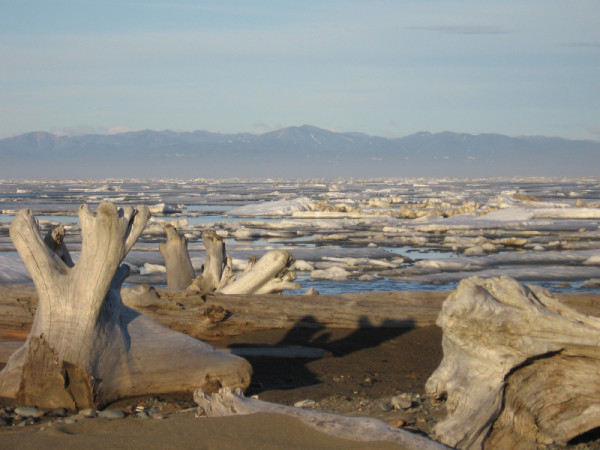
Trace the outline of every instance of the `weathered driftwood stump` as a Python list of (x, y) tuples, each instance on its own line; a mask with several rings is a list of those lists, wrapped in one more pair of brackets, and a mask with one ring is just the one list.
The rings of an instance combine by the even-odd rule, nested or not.
[(120, 398), (138, 395), (175, 392), (191, 392), (199, 388), (217, 389), (222, 386), (247, 387), (251, 373), (250, 365), (243, 359), (217, 351), (207, 344), (169, 329), (123, 305), (120, 293), (121, 286), (128, 273), (128, 267), (120, 264), (143, 230), (149, 217), (148, 207), (117, 209), (112, 203), (102, 203), (94, 216), (84, 204), (79, 211), (82, 233), (82, 245), (80, 257), (75, 265), (67, 264), (42, 239), (36, 222), (30, 211), (19, 211), (11, 225), (10, 234), (14, 244), (29, 270), (37, 290), (38, 305), (30, 333), (24, 345), (13, 354), (0, 374), (0, 396), (16, 398), (19, 403), (51, 408), (62, 407), (70, 409), (100, 407)]
[(186, 289), (203, 294), (214, 292), (219, 292), (225, 294), (259, 294), (280, 293), (284, 290), (292, 290), (299, 289), (300, 285), (293, 282), (296, 277), (295, 272), (289, 269), (293, 260), (291, 253), (287, 251), (275, 250), (268, 252), (259, 260), (252, 258), (241, 277), (237, 280), (233, 271), (231, 258), (227, 256), (224, 242), (221, 236), (211, 231), (203, 231), (202, 236), (206, 251), (206, 261), (202, 269), (202, 273), (196, 277), (192, 266), (187, 248), (187, 241), (185, 237), (181, 237), (172, 226), (166, 225), (167, 242), (160, 244), (160, 251), (165, 262), (169, 289), (178, 290)]
[[(203, 293), (208, 293), (213, 292), (228, 284), (236, 278), (233, 272), (231, 259), (227, 257), (224, 241), (221, 236), (211, 231), (204, 231), (202, 234), (203, 242), (205, 246), (206, 256), (206, 261), (202, 268), (202, 273), (195, 278), (186, 288), (193, 291)], [(166, 270), (169, 271), (168, 265)]]
[(167, 284), (169, 289), (174, 290), (181, 290), (185, 289), (191, 284), (195, 277), (195, 272), (190, 259), (187, 246), (189, 240), (184, 236), (180, 236), (172, 225), (166, 224), (164, 227), (168, 241), (159, 244), (159, 250), (165, 262), (165, 266), (167, 270)]
[(211, 395), (207, 395), (201, 390), (194, 392), (194, 399), (198, 406), (197, 416), (220, 417), (258, 413), (282, 414), (294, 417), (321, 432), (338, 437), (353, 440), (366, 442), (387, 441), (399, 444), (405, 449), (424, 450), (441, 450), (447, 447), (426, 438), (398, 428), (393, 428), (379, 419), (360, 417), (346, 417), (324, 412), (271, 403), (251, 398), (246, 398), (240, 390), (233, 391), (226, 387)]
[(426, 392), (434, 398), (447, 397), (448, 417), (436, 426), (435, 431), (440, 441), (457, 448), (535, 448), (537, 443), (563, 443), (600, 426), (600, 385), (597, 374), (600, 366), (600, 319), (579, 313), (560, 303), (545, 289), (533, 286), (524, 286), (509, 277), (486, 279), (474, 277), (462, 281), (445, 302), (437, 322), (443, 329), (444, 360), (427, 382)]

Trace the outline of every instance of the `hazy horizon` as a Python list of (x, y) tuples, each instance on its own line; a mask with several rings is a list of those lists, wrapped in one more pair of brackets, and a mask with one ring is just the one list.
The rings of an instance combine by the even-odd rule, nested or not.
[(359, 133), (374, 137), (381, 137), (387, 139), (399, 139), (423, 133), (436, 134), (448, 133), (455, 134), (465, 134), (474, 136), (485, 135), (499, 135), (514, 138), (528, 137), (531, 138), (551, 138), (587, 141), (600, 142), (600, 134), (598, 137), (575, 139), (557, 135), (538, 135), (532, 134), (508, 135), (500, 133), (490, 132), (483, 133), (477, 132), (459, 132), (452, 130), (444, 130), (437, 132), (433, 132), (423, 129), (405, 135), (391, 136), (375, 135), (368, 133), (360, 132), (353, 130), (337, 130), (329, 129), (312, 124), (293, 125), (266, 131), (240, 131), (222, 132), (200, 128), (187, 130), (163, 129), (152, 129), (146, 128), (126, 130), (120, 129), (103, 130), (84, 132), (86, 131), (72, 129), (59, 131), (37, 130), (31, 130), (2, 137), (0, 139), (8, 139), (32, 133), (46, 133), (61, 137), (82, 137), (88, 135), (113, 136), (121, 134), (147, 132), (170, 133), (184, 133), (207, 132), (216, 134), (231, 135), (240, 135), (247, 134), (258, 136), (291, 128), (312, 127), (335, 133)]

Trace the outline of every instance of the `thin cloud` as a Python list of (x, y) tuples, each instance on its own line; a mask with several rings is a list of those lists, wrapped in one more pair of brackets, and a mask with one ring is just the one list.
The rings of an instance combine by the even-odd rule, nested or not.
[(600, 42), (571, 42), (573, 43), (569, 43), (565, 44), (566, 46), (571, 47), (593, 48), (597, 48), (600, 49)]
[(106, 134), (111, 135), (120, 134), (129, 132), (140, 131), (140, 129), (136, 129), (124, 126), (114, 126), (112, 127), (111, 127), (106, 130)]
[(414, 29), (437, 32), (447, 34), (472, 35), (490, 35), (507, 34), (509, 31), (505, 29), (493, 26), (483, 25), (455, 25), (453, 26), (439, 25), (437, 26), (428, 26), (410, 27)]
[(587, 127), (587, 131), (588, 131), (593, 134), (598, 135), (600, 136), (600, 125), (595, 125), (597, 126), (592, 125)]

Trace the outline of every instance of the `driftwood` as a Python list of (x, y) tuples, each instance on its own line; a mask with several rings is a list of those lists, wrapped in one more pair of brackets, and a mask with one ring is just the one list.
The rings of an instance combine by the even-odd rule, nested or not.
[(187, 245), (188, 241), (185, 236), (180, 236), (172, 225), (166, 224), (164, 228), (168, 240), (159, 244), (159, 250), (164, 260), (167, 271), (167, 284), (169, 289), (176, 290), (181, 290), (186, 288), (191, 284), (195, 277), (195, 273), (189, 255)]
[(84, 204), (79, 211), (82, 233), (82, 249), (76, 265), (68, 264), (42, 238), (36, 222), (30, 211), (19, 211), (10, 227), (10, 235), (36, 286), (38, 305), (26, 342), (10, 358), (0, 374), (0, 396), (14, 398), (21, 404), (52, 408), (62, 407), (72, 409), (99, 407), (126, 396), (176, 392), (190, 392), (199, 388), (217, 389), (222, 386), (247, 387), (250, 381), (251, 367), (245, 359), (217, 351), (210, 346), (183, 334), (172, 331), (124, 305), (120, 295), (121, 286), (128, 274), (128, 267), (120, 264), (143, 230), (149, 217), (148, 207), (117, 209), (112, 203), (101, 203), (95, 216)]
[(206, 261), (202, 268), (202, 273), (194, 279), (190, 285), (186, 286), (187, 289), (201, 293), (208, 293), (213, 292), (228, 284), (236, 278), (233, 274), (231, 259), (226, 256), (225, 244), (222, 237), (211, 231), (204, 231), (202, 234), (203, 242), (205, 246), (206, 254)]
[[(133, 287), (125, 287), (120, 291), (125, 305), (170, 328), (200, 339), (208, 340), (260, 330), (276, 328), (287, 329), (294, 327), (325, 327), (353, 329), (360, 327), (386, 327), (407, 328), (434, 325), (443, 303), (449, 293), (444, 291), (413, 291), (352, 293), (333, 295), (230, 295), (212, 294), (203, 296), (192, 292), (157, 289), (144, 285)], [(33, 286), (13, 285), (0, 285), (0, 340), (23, 340), (27, 337), (37, 306), (37, 295)], [(586, 314), (594, 315), (600, 313), (600, 295), (581, 293), (555, 294), (560, 301)]]
[(596, 381), (600, 362), (600, 319), (580, 313), (559, 302), (545, 289), (533, 286), (524, 286), (510, 278), (481, 279), (474, 277), (462, 281), (455, 292), (447, 298), (437, 323), (443, 328), (444, 360), (427, 382), (426, 391), (433, 398), (447, 397), (448, 417), (435, 427), (437, 439), (454, 448), (535, 448), (537, 444), (563, 443), (600, 426), (600, 384)]
[[(418, 291), (359, 293), (332, 295), (225, 295), (217, 293), (203, 296), (189, 291), (173, 291), (141, 285), (134, 287), (124, 287), (121, 292), (124, 304), (168, 327), (199, 339), (210, 340), (264, 329), (303, 327), (311, 328), (324, 327), (352, 329), (363, 327), (380, 327), (409, 328), (434, 324), (447, 293), (439, 291), (424, 292)], [(27, 336), (37, 305), (37, 296), (33, 287), (0, 285), (0, 331), (6, 335), (5, 340), (23, 339)]]
[(45, 244), (68, 266), (72, 267), (74, 264), (69, 252), (65, 244), (64, 245), (65, 230), (63, 226), (57, 226), (50, 229), (44, 239)]
[(301, 287), (298, 283), (294, 283), (296, 276), (295, 272), (289, 269), (293, 261), (292, 254), (284, 250), (272, 250), (266, 254), (255, 263), (251, 263), (249, 269), (245, 271), (242, 277), (218, 289), (219, 293), (232, 295), (239, 294), (262, 294), (279, 293), (285, 290), (295, 290)]
[(295, 272), (291, 270), (292, 256), (290, 252), (278, 250), (270, 251), (257, 261), (255, 257), (251, 258), (241, 278), (237, 279), (233, 271), (231, 258), (227, 256), (224, 242), (221, 236), (211, 231), (203, 231), (202, 237), (206, 252), (206, 261), (202, 268), (202, 273), (196, 277), (192, 266), (187, 248), (187, 239), (180, 236), (171, 225), (165, 225), (167, 241), (160, 244), (160, 250), (166, 265), (168, 288), (174, 290), (181, 290), (185, 289), (202, 294), (217, 292), (225, 294), (257, 294), (280, 293), (285, 290), (291, 290), (300, 289), (300, 285), (293, 282), (296, 277)]
[(386, 441), (396, 443), (407, 449), (424, 450), (444, 449), (446, 447), (438, 443), (405, 430), (391, 427), (381, 420), (370, 418), (346, 417), (318, 411), (287, 406), (244, 397), (241, 390), (233, 391), (226, 387), (209, 396), (199, 389), (194, 394), (194, 399), (198, 406), (197, 416), (218, 417), (230, 416), (237, 414), (243, 415), (257, 413), (263, 413), (282, 414), (294, 417), (313, 428), (321, 432), (338, 437), (358, 441), (369, 442)]

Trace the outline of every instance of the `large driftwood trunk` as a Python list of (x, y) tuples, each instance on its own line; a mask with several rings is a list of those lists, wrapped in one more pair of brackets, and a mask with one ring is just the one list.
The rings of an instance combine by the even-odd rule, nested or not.
[[(226, 295), (218, 294), (202, 295), (187, 291), (174, 291), (141, 285), (133, 287), (125, 287), (120, 291), (124, 304), (168, 327), (197, 338), (214, 340), (223, 337), (272, 328), (315, 327), (327, 327), (352, 329), (362, 327), (383, 327), (406, 328), (435, 325), (442, 305), (449, 293), (444, 291), (414, 291), (350, 293), (333, 295)], [(18, 285), (0, 285), (0, 341), (24, 340), (29, 332), (37, 306), (37, 298), (34, 287)], [(555, 296), (562, 302), (585, 314), (596, 315), (600, 313), (600, 295), (584, 293), (562, 293)]]
[(451, 446), (461, 448), (535, 448), (537, 444), (564, 443), (590, 430), (600, 427), (600, 385), (597, 374), (600, 367), (600, 319), (577, 312), (559, 302), (545, 289), (533, 286), (524, 286), (510, 278), (481, 279), (474, 277), (462, 281), (457, 289), (444, 304), (437, 323), (443, 328), (444, 359), (427, 383), (425, 391), (434, 398), (447, 397), (448, 417), (436, 426), (435, 431), (439, 440)]
[(198, 417), (224, 417), (237, 414), (241, 415), (257, 413), (263, 413), (282, 414), (294, 417), (321, 432), (338, 437), (358, 441), (368, 442), (387, 441), (396, 443), (406, 449), (423, 450), (439, 450), (447, 448), (438, 443), (405, 430), (391, 427), (384, 422), (377, 419), (356, 417), (346, 417), (314, 410), (310, 410), (271, 403), (244, 397), (241, 390), (233, 391), (227, 387), (211, 395), (206, 395), (203, 391), (199, 390), (194, 393), (194, 399), (198, 406)]
[(36, 287), (38, 303), (31, 330), (24, 345), (13, 354), (0, 374), (0, 396), (16, 398), (19, 403), (51, 408), (64, 407), (71, 409), (101, 406), (122, 397), (156, 393), (189, 392), (205, 386), (213, 390), (225, 385), (245, 387), (249, 384), (251, 369), (246, 360), (220, 352), (197, 340), (167, 328), (123, 305), (120, 293), (121, 286), (128, 273), (128, 267), (120, 264), (143, 230), (149, 217), (147, 207), (118, 209), (111, 203), (102, 203), (94, 216), (84, 204), (79, 211), (82, 233), (81, 255), (74, 267), (66, 263), (42, 240), (36, 221), (30, 211), (19, 211), (10, 227), (11, 238), (28, 269)]
[[(375, 327), (394, 328), (409, 328), (434, 325), (442, 304), (448, 293), (440, 291), (425, 292), (421, 291), (354, 293), (332, 295), (232, 295), (216, 294), (202, 295), (187, 291), (173, 291), (142, 285), (133, 287), (124, 287), (121, 292), (124, 304), (168, 327), (200, 339), (209, 340), (261, 330), (278, 328), (282, 329), (327, 327), (349, 329)], [(0, 285), (0, 339), (10, 340), (23, 339), (27, 336), (37, 305), (35, 290), (28, 286), (14, 286)]]

